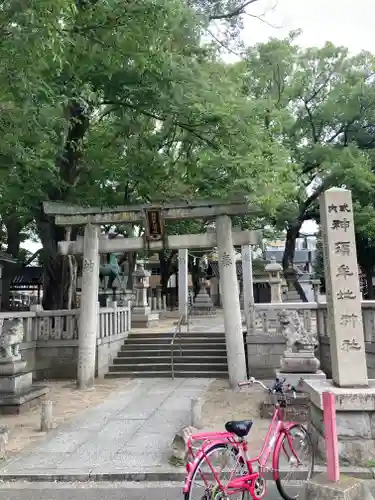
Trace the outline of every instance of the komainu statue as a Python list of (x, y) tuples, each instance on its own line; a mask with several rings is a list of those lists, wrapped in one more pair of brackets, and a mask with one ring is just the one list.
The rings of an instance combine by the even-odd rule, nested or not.
[(318, 340), (315, 334), (311, 332), (307, 332), (297, 311), (293, 310), (282, 310), (279, 314), (279, 320), (280, 324), (279, 333), (283, 335), (286, 339), (286, 352), (313, 351), (318, 347)]
[(3, 359), (14, 361), (21, 360), (21, 356), (19, 351), (21, 342), (23, 341), (24, 333), (24, 324), (22, 318), (16, 318), (12, 319), (0, 319), (0, 360)]

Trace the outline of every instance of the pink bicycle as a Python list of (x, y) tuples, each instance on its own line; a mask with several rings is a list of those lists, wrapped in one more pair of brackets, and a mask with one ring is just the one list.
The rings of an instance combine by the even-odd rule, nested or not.
[[(240, 387), (251, 386), (255, 383), (260, 385), (276, 398), (274, 402), (275, 409), (263, 447), (259, 455), (252, 459), (248, 457), (248, 446), (245, 438), (254, 424), (251, 420), (226, 422), (225, 426), (226, 432), (203, 433), (192, 435), (188, 443), (189, 454), (192, 460), (186, 464), (187, 474), (184, 486), (184, 500), (225, 500), (236, 495), (239, 500), (261, 500), (267, 492), (266, 474), (270, 472), (280, 494), (284, 500), (294, 500), (299, 497), (299, 493), (295, 493), (296, 486), (310, 479), (313, 473), (314, 463), (314, 456), (311, 440), (307, 431), (303, 425), (293, 422), (288, 423), (284, 421), (284, 415), (287, 405), (287, 394), (292, 393), (295, 398), (295, 389), (286, 383), (285, 379), (276, 379), (272, 388), (268, 388), (261, 382), (251, 378), (250, 380), (239, 384)], [(292, 466), (297, 473), (297, 478), (293, 480), (291, 486), (292, 492), (288, 491), (287, 486), (288, 476), (286, 466)], [(308, 452), (308, 464), (304, 467), (300, 453)], [(201, 443), (197, 450), (193, 445), (197, 442)], [(272, 453), (272, 462), (268, 466), (268, 461)]]

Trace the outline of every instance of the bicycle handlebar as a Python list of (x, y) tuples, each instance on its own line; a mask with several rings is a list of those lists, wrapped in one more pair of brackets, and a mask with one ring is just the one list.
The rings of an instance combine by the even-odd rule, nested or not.
[(249, 380), (238, 383), (239, 388), (247, 386), (251, 387), (255, 384), (258, 384), (270, 393), (275, 394), (284, 394), (288, 392), (292, 392), (295, 399), (296, 397), (296, 388), (288, 384), (287, 385), (285, 390), (286, 379), (282, 379), (276, 378), (272, 387), (267, 387), (262, 381), (256, 380), (253, 376)]

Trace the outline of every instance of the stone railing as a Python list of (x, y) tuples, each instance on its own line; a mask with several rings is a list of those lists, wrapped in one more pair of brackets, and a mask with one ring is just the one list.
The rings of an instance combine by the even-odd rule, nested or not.
[[(28, 363), (28, 369), (33, 370), (36, 378), (75, 378), (78, 359), (78, 333), (79, 309), (71, 310), (8, 312), (0, 312), (0, 319), (22, 318), (24, 322), (24, 337), (21, 346), (21, 354)], [(131, 321), (131, 310), (130, 305), (123, 307), (117, 307), (115, 303), (110, 307), (98, 308), (97, 357), (97, 376), (103, 376), (108, 370), (113, 358), (120, 349), (122, 344), (129, 333)]]
[[(271, 335), (277, 333), (277, 329), (279, 325), (278, 320), (278, 312), (281, 310), (294, 310), (298, 311), (300, 315), (306, 330), (315, 332), (321, 337), (329, 337), (330, 333), (327, 323), (327, 303), (307, 302), (309, 303), (288, 303), (266, 304), (256, 304), (255, 309), (256, 313), (255, 318), (256, 330), (256, 334), (264, 333), (266, 335)], [(362, 313), (365, 341), (368, 342), (375, 342), (375, 301), (362, 301)]]
[(307, 330), (316, 332), (321, 330), (326, 331), (326, 304), (322, 304), (314, 302), (304, 303), (296, 303), (286, 302), (284, 303), (273, 303), (255, 304), (255, 334), (273, 335), (277, 335), (277, 331), (279, 326), (279, 322), (278, 315), (281, 310), (295, 310), (299, 313), (304, 325)]
[[(32, 311), (12, 312), (0, 312), (0, 319), (23, 318), (24, 322), (24, 342), (56, 340), (78, 340), (78, 329), (79, 309), (73, 310)], [(99, 308), (98, 329), (97, 339), (101, 339), (124, 333), (129, 332), (130, 328), (131, 313), (129, 307), (118, 307), (115, 306)]]
[[(302, 303), (262, 303), (255, 304), (255, 327), (252, 333), (246, 337), (249, 367), (251, 376), (273, 377), (280, 364), (280, 358), (283, 354), (285, 346), (285, 338), (278, 333), (279, 325), (278, 313), (282, 310), (293, 310), (298, 311), (306, 330), (316, 333), (320, 338), (319, 354), (322, 368), (329, 376), (331, 371), (330, 358), (330, 332), (327, 319), (327, 306), (326, 302), (318, 303), (314, 302)], [(375, 301), (362, 301), (362, 315), (366, 347), (368, 371), (371, 378), (375, 378)]]

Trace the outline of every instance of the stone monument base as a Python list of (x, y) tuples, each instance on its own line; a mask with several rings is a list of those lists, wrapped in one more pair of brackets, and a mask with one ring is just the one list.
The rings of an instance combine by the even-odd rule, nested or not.
[(148, 328), (158, 326), (159, 322), (159, 313), (151, 312), (151, 307), (135, 307), (132, 309), (131, 320), (131, 328)]
[(375, 380), (369, 380), (369, 386), (364, 388), (339, 388), (334, 385), (331, 380), (306, 380), (300, 384), (301, 390), (310, 395), (310, 411), (309, 426), (315, 450), (318, 456), (325, 457), (324, 419), (322, 405), (322, 393), (329, 391), (335, 395), (339, 458), (342, 465), (364, 466), (374, 459), (375, 441)]
[[(35, 406), (39, 405), (44, 396), (51, 390), (47, 386), (32, 385), (32, 372), (24, 372), (20, 373), (16, 373), (0, 376), (0, 414), (19, 414)], [(0, 365), (0, 372), (5, 369), (7, 365)], [(23, 364), (27, 363), (21, 362)]]
[(285, 351), (283, 356), (280, 361), (281, 371), (287, 373), (315, 373), (319, 370), (320, 366), (320, 362), (315, 356), (314, 350), (300, 350), (297, 352), (289, 352)]
[(326, 474), (319, 474), (309, 481), (303, 486), (303, 491), (300, 497), (300, 500), (321, 500), (325, 499), (346, 500), (373, 500), (373, 496), (370, 491), (366, 483), (355, 478), (341, 475), (338, 482), (331, 482), (327, 479)]

